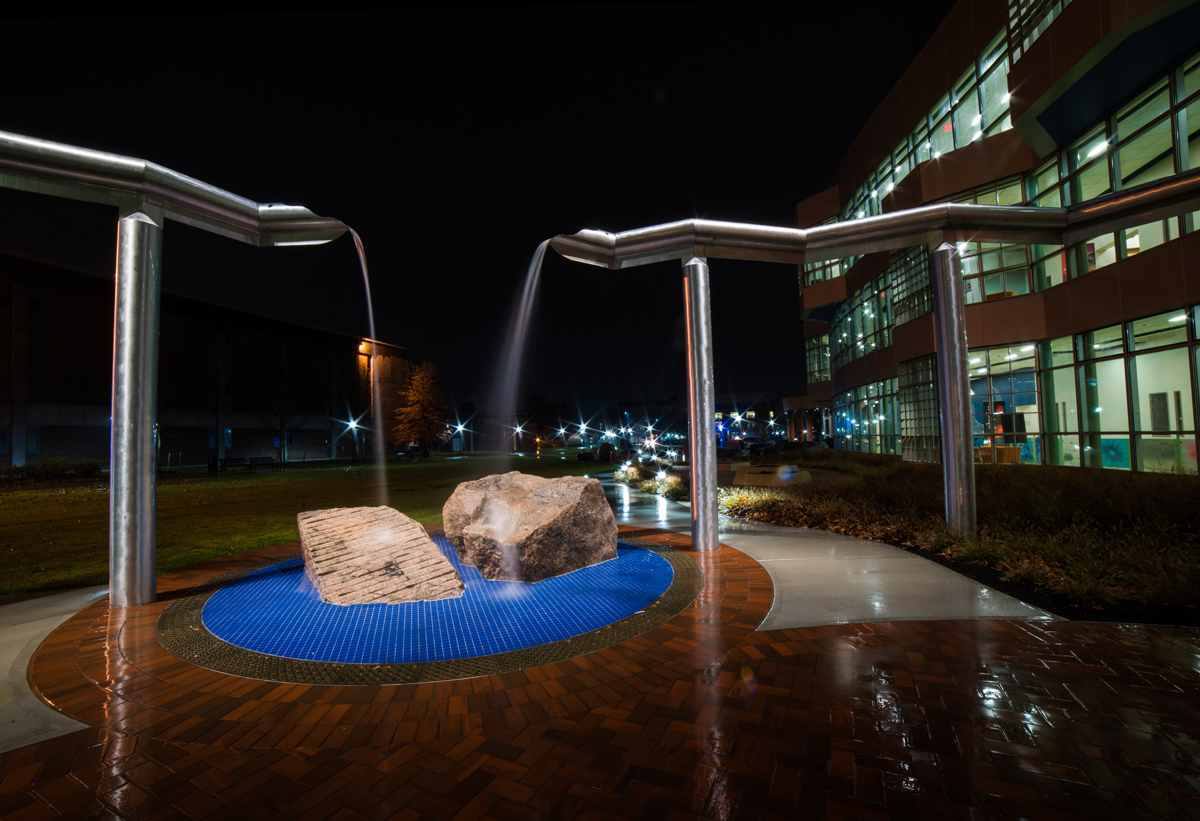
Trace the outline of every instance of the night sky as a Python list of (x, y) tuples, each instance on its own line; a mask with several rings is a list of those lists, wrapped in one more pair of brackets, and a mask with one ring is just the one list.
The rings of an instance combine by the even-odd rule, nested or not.
[[(0, 129), (147, 159), (258, 201), (296, 203), (349, 224), (362, 235), (371, 269), (378, 336), (440, 366), (445, 391), (455, 401), (485, 402), (530, 256), (542, 239), (587, 228), (616, 231), (692, 217), (793, 225), (795, 203), (825, 188), (854, 136), (949, 10), (941, 3), (706, 4), (423, 10), (376, 14), (5, 20), (5, 81)], [(551, 250), (547, 255), (521, 390), (568, 403), (588, 415), (605, 401), (636, 402), (685, 395), (681, 266), (673, 262), (613, 272), (564, 260)], [(319, 247), (259, 249), (169, 221), (164, 237), (164, 289), (355, 336), (368, 334), (362, 283), (350, 237)], [(805, 390), (795, 266), (713, 260), (712, 271), (717, 390), (779, 398)], [(0, 190), (0, 247), (98, 271), (111, 271), (115, 252), (115, 209)]]

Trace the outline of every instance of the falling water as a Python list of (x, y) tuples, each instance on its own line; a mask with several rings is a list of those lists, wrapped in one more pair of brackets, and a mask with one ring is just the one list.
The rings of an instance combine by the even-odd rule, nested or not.
[(515, 422), (520, 373), (524, 348), (538, 287), (542, 265), (549, 240), (545, 240), (538, 246), (530, 262), (519, 302), (514, 310), (497, 371), (497, 379), (493, 395), (494, 411), (504, 414), (511, 414)]
[[(508, 425), (508, 419), (504, 417), (510, 414), (515, 421), (520, 373), (524, 349), (544, 257), (550, 240), (545, 240), (537, 248), (529, 265), (519, 303), (515, 306), (499, 363), (493, 395), (493, 411), (500, 415), (500, 425)], [(489, 511), (489, 524), (495, 529), (504, 554), (504, 566), (517, 569), (519, 562), (509, 536), (515, 522), (503, 511)], [(507, 457), (499, 472), (507, 472), (511, 464), (511, 457)]]
[(384, 426), (387, 422), (382, 417), (382, 408), (378, 374), (375, 369), (379, 366), (374, 346), (378, 338), (376, 335), (367, 262), (363, 245), (360, 237), (354, 229), (349, 229), (359, 256), (365, 287), (370, 337), (372, 343), (370, 380), (372, 388), (374, 435), (373, 446), (377, 480), (377, 504), (382, 506), (387, 504), (387, 481), (383, 443), (384, 439)]

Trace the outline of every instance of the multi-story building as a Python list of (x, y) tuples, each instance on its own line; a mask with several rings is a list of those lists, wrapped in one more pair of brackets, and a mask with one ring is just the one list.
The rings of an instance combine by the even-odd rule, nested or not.
[[(960, 0), (852, 142), (828, 189), (797, 205), (797, 226), (804, 228), (944, 202), (1043, 207), (1073, 206), (1200, 168), (1200, 1)], [(974, 451), (976, 462), (1031, 463), (1144, 471), (1196, 471), (1200, 241), (1200, 211), (1099, 235), (1066, 247), (959, 241), (968, 337)], [(832, 436), (838, 448), (898, 455), (909, 461), (940, 460), (933, 310), (927, 248), (917, 247), (804, 265), (800, 269), (808, 390), (789, 407), (789, 422), (814, 437)]]
[[(156, 434), (160, 464), (205, 465), (209, 459), (273, 456), (282, 462), (371, 456), (379, 434), (386, 452), (393, 447), (391, 427), (410, 371), (405, 348), (318, 329), (167, 293), (162, 296), (159, 341), (159, 386)], [(114, 290), (112, 277), (0, 252), (0, 468), (30, 464), (49, 458), (109, 463)], [(380, 403), (382, 424), (375, 424), (375, 395)]]

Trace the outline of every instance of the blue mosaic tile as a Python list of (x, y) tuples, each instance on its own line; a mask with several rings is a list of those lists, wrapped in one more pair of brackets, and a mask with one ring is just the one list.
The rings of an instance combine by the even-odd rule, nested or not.
[(674, 578), (670, 564), (654, 552), (618, 543), (618, 558), (534, 584), (484, 580), (476, 568), (460, 565), (455, 549), (443, 536), (432, 538), (463, 578), (465, 590), (461, 598), (399, 604), (332, 605), (323, 602), (305, 574), (301, 557), (251, 573), (223, 587), (209, 598), (202, 611), (203, 625), (220, 639), (243, 648), (281, 657), (357, 664), (429, 662), (483, 656), (545, 644), (590, 632), (643, 610), (665, 592)]

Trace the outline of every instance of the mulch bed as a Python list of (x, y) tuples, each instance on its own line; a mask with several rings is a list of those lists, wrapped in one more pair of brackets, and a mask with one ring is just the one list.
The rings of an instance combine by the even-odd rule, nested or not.
[(903, 549), (936, 562), (960, 574), (1027, 603), (1072, 621), (1083, 621), (1121, 623), (1133, 623), (1195, 627), (1200, 626), (1200, 609), (1196, 606), (1181, 607), (1147, 606), (1134, 601), (1119, 602), (1101, 609), (1081, 606), (1056, 591), (1027, 582), (1007, 580), (1003, 572), (994, 568), (955, 561), (937, 554), (897, 545)]

